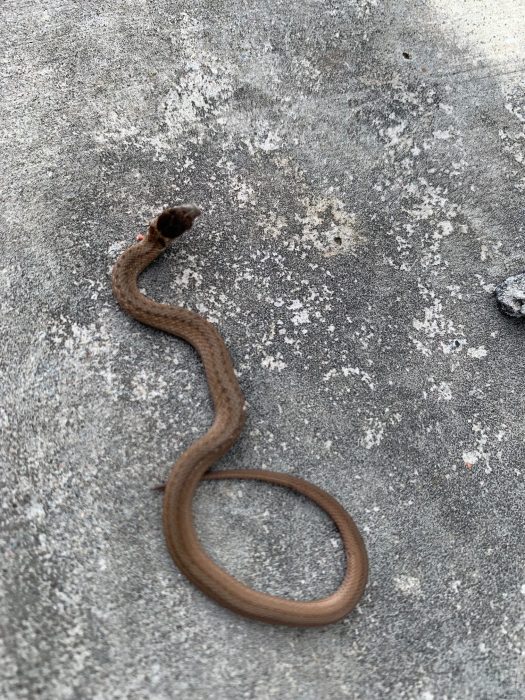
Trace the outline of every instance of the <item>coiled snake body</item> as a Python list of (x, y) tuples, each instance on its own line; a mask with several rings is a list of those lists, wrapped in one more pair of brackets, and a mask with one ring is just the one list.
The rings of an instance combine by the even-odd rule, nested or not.
[[(155, 302), (142, 294), (137, 287), (138, 275), (179, 236), (190, 227), (200, 212), (196, 207), (182, 206), (164, 210), (150, 225), (144, 239), (127, 249), (118, 259), (113, 269), (113, 291), (121, 307), (138, 321), (181, 338), (193, 346), (202, 359), (215, 411), (215, 418), (209, 430), (180, 456), (172, 469), (164, 489), (163, 524), (167, 546), (178, 568), (203, 592), (222, 605), (242, 615), (268, 623), (296, 626), (320, 626), (337, 621), (350, 612), (358, 602), (366, 585), (368, 568), (367, 554), (360, 534), (352, 519), (338, 502), (323, 490), (295, 476), (263, 470), (249, 470), (207, 471), (236, 443), (244, 423), (244, 398), (235, 374), (230, 354), (216, 328), (201, 316), (185, 309)], [(192, 501), (199, 482), (204, 479), (253, 479), (290, 488), (311, 499), (329, 515), (337, 526), (343, 542), (346, 559), (346, 572), (338, 589), (326, 598), (310, 601), (297, 601), (281, 598), (256, 591), (241, 583), (212, 561), (199, 542), (193, 521)]]

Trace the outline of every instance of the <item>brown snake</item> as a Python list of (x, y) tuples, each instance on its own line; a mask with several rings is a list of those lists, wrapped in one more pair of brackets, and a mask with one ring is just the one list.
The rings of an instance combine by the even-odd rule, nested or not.
[[(115, 264), (113, 271), (113, 292), (122, 308), (140, 322), (183, 339), (193, 346), (202, 359), (216, 416), (210, 429), (181, 455), (173, 467), (164, 489), (163, 525), (168, 548), (178, 568), (203, 592), (222, 605), (242, 615), (268, 623), (296, 626), (317, 626), (335, 622), (350, 612), (358, 602), (366, 585), (368, 569), (367, 553), (359, 531), (350, 516), (338, 502), (323, 490), (295, 476), (264, 470), (248, 470), (208, 471), (237, 441), (245, 420), (244, 398), (237, 379), (229, 352), (217, 329), (200, 315), (185, 309), (155, 302), (140, 292), (136, 283), (140, 273), (190, 227), (200, 211), (194, 206), (182, 206), (164, 210), (150, 225), (143, 240), (124, 251)], [(346, 572), (338, 589), (328, 597), (310, 601), (294, 601), (256, 591), (241, 583), (212, 561), (200, 543), (193, 522), (192, 501), (199, 482), (204, 479), (251, 479), (287, 487), (309, 498), (324, 510), (336, 524), (343, 542), (346, 559)]]

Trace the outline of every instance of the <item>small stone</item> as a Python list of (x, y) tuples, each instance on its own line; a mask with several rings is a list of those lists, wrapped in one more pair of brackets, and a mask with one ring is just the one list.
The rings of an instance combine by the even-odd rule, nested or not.
[(525, 317), (525, 271), (513, 276), (508, 277), (495, 288), (494, 292), (500, 312), (512, 317), (521, 318)]

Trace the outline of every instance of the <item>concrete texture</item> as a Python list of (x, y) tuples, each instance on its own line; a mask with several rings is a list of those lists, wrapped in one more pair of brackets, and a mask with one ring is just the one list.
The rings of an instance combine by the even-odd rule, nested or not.
[[(147, 1), (5, 0), (2, 4), (1, 199), (1, 544), (1, 698), (186, 699), (296, 698), (519, 699), (525, 697), (525, 616), (523, 323), (501, 316), (491, 293), (498, 281), (524, 268), (525, 114), (525, 9), (522, 0), (442, 0), (387, 2), (368, 0)], [(110, 292), (110, 270), (115, 258), (163, 205), (193, 201), (205, 210), (194, 231), (143, 277), (144, 288), (156, 298), (199, 310), (217, 323), (233, 353), (250, 409), (244, 436), (222, 466), (251, 466), (293, 471), (327, 489), (344, 503), (364, 532), (371, 561), (370, 583), (359, 609), (341, 623), (318, 631), (274, 628), (235, 617), (200, 595), (174, 568), (162, 540), (159, 497), (151, 491), (183, 449), (210, 424), (211, 410), (199, 361), (184, 343), (143, 328), (118, 310)], [(195, 505), (199, 532), (210, 553), (231, 572), (258, 589), (303, 598), (322, 595), (337, 585), (344, 564), (334, 527), (311, 504), (275, 487), (226, 483), (203, 485)]]

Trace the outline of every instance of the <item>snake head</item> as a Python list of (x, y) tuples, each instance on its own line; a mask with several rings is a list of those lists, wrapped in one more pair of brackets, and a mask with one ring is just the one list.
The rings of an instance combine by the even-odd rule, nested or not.
[(150, 238), (157, 240), (165, 246), (171, 244), (173, 240), (183, 234), (186, 230), (190, 229), (195, 219), (199, 216), (201, 212), (199, 208), (193, 205), (182, 205), (177, 207), (167, 208), (152, 221), (149, 227), (148, 233)]

